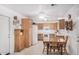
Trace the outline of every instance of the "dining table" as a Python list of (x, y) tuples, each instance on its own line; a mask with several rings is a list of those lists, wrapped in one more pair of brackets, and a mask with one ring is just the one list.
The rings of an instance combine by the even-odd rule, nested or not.
[(49, 54), (50, 44), (54, 42), (58, 43), (59, 45), (60, 43), (60, 52), (61, 56), (63, 53), (63, 49), (62, 51), (63, 47), (63, 46), (65, 43), (66, 42), (65, 39), (62, 39), (62, 36), (58, 36), (57, 40), (54, 40), (46, 39), (42, 42), (46, 43), (47, 49), (47, 56)]

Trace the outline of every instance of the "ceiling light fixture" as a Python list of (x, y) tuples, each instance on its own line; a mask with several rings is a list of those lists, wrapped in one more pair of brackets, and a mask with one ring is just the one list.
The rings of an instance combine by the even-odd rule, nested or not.
[(47, 21), (48, 16), (43, 12), (40, 12), (38, 16), (38, 19), (41, 20)]

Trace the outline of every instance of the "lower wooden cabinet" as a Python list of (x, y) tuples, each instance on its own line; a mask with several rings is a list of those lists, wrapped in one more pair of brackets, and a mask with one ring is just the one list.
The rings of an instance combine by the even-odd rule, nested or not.
[(43, 41), (43, 34), (38, 34), (38, 41)]
[(15, 41), (15, 52), (21, 51), (22, 49), (30, 47), (32, 44), (32, 29), (31, 31), (32, 27), (32, 25), (31, 27), (32, 23), (31, 20), (27, 18), (23, 18), (21, 22), (21, 28), (23, 29), (15, 29), (14, 35), (15, 33), (15, 39), (14, 37)]
[(24, 39), (23, 30), (21, 29), (15, 29), (14, 32), (15, 44), (15, 52), (18, 52), (25, 48), (24, 45)]

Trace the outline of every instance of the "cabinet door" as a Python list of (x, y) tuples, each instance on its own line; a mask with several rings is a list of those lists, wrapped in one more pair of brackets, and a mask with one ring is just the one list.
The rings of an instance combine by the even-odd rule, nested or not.
[(59, 21), (59, 29), (64, 29), (65, 27), (65, 21), (66, 20), (62, 19), (60, 20)]
[(22, 20), (22, 27), (24, 30), (24, 35), (25, 43), (24, 41), (25, 47), (29, 47), (31, 44), (31, 34), (32, 36), (31, 31), (31, 21), (29, 19), (25, 18), (23, 19)]
[(21, 32), (21, 29), (15, 29), (15, 52), (18, 52), (25, 48), (24, 45), (24, 41), (23, 32)]
[(44, 24), (40, 23), (38, 25), (38, 30), (42, 30), (43, 29), (43, 25)]
[(43, 41), (43, 34), (38, 34), (38, 41)]
[(50, 29), (56, 30), (57, 28), (57, 23), (50, 23)]
[(19, 46), (20, 45), (19, 42), (19, 36), (20, 38), (19, 34), (19, 30), (15, 30), (14, 33), (15, 45), (15, 52), (16, 52), (20, 51)]
[(19, 37), (19, 49), (21, 50), (25, 48), (24, 46), (24, 42), (23, 33), (22, 34), (20, 30)]

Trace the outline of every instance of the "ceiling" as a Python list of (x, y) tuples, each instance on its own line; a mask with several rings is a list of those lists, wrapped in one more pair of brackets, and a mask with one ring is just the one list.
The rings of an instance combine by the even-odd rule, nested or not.
[(34, 17), (37, 15), (41, 12), (43, 12), (47, 15), (54, 18), (62, 16), (71, 8), (72, 8), (73, 4), (54, 4), (54, 6), (51, 6), (51, 4), (2, 4), (2, 5), (15, 11), (25, 16)]

